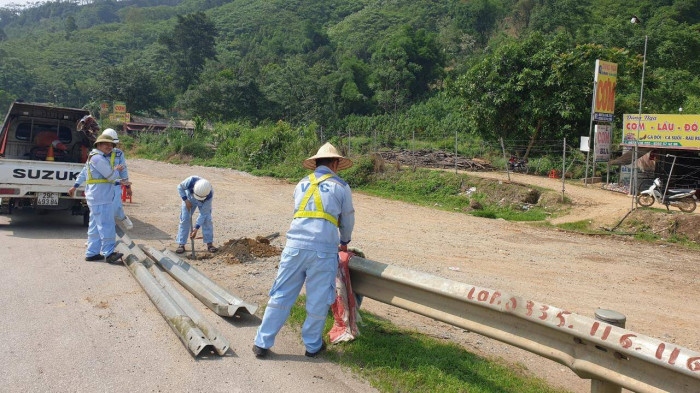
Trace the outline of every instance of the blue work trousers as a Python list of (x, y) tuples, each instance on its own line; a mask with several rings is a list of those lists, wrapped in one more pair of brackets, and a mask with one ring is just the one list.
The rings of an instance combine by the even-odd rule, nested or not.
[(302, 327), (302, 339), (307, 351), (312, 353), (316, 352), (321, 348), (323, 330), (330, 305), (334, 302), (336, 294), (335, 289), (335, 281), (338, 265), (338, 254), (286, 247), (282, 254), (276, 279), (270, 291), (270, 297), (261, 324), (258, 329), (254, 344), (262, 348), (271, 348), (274, 344), (275, 338), (287, 319), (304, 283), (306, 283), (306, 318)]
[(90, 206), (90, 211), (88, 231), (88, 238), (86, 256), (88, 257), (100, 254), (106, 257), (110, 255), (114, 251), (115, 245), (116, 232), (114, 215), (113, 204), (101, 204), (94, 206)]
[(122, 192), (121, 185), (114, 185), (114, 196), (113, 200), (114, 212), (115, 218), (120, 221), (125, 219), (127, 215), (125, 215), (121, 198)]
[(188, 242), (191, 229), (191, 214), (198, 208), (203, 219), (201, 226), (201, 230), (203, 238), (205, 244), (213, 243), (213, 236), (212, 206), (211, 199), (198, 207), (195, 205), (192, 206), (192, 213), (188, 210), (184, 201), (181, 204), (181, 210), (179, 227), (176, 242), (182, 246)]

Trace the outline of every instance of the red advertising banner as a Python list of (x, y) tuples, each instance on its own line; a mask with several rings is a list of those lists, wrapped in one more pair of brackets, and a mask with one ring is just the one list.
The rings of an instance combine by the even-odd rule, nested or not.
[(117, 102), (115, 101), (113, 105), (114, 113), (126, 113), (126, 106), (124, 102)]
[(596, 60), (595, 80), (596, 84), (596, 98), (594, 108), (594, 119), (597, 121), (612, 122), (613, 120), (615, 105), (615, 93), (617, 81), (617, 64), (600, 60)]

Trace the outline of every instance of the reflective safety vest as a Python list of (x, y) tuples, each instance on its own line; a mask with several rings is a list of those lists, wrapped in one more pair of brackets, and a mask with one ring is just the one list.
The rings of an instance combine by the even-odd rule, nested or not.
[[(100, 153), (91, 152), (86, 162), (87, 170), (87, 177), (86, 184), (110, 183), (114, 182), (107, 179), (93, 179), (91, 174), (90, 165), (90, 161), (91, 157)], [(111, 152), (110, 163), (110, 168), (114, 169), (114, 165), (116, 154), (114, 150)]]
[[(308, 176), (311, 184), (305, 193), (298, 208), (293, 217), (296, 218), (320, 218), (325, 219), (332, 223), (338, 228), (338, 222), (336, 218), (323, 210), (323, 205), (318, 185), (322, 182), (333, 176), (333, 174), (326, 174), (317, 179), (313, 173)], [(317, 210), (311, 210), (307, 211), (304, 209), (312, 196)]]

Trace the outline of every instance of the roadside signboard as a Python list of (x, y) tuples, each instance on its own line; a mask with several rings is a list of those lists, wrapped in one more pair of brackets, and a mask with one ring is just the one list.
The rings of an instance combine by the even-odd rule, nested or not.
[(594, 120), (604, 122), (613, 122), (615, 104), (615, 94), (617, 79), (617, 64), (600, 60), (596, 60), (595, 79), (596, 89), (594, 111)]
[(120, 123), (125, 123), (130, 121), (130, 113), (113, 113), (109, 115), (109, 118), (111, 122)]
[(610, 151), (612, 135), (612, 125), (595, 125), (594, 142), (594, 162), (608, 162), (610, 158)]
[(124, 102), (121, 102), (115, 101), (113, 105), (113, 112), (116, 113), (126, 113), (126, 106)]
[(622, 146), (633, 146), (637, 144), (641, 146), (659, 148), (666, 148), (700, 150), (700, 115), (660, 114), (642, 114), (641, 119), (639, 114), (623, 114), (623, 125)]

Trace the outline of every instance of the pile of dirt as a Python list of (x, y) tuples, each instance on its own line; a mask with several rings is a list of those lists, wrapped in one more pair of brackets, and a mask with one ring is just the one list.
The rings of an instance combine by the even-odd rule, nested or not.
[(651, 235), (657, 236), (662, 239), (668, 239), (672, 238), (685, 239), (696, 242), (700, 241), (700, 216), (696, 215), (673, 211), (667, 212), (651, 210), (652, 209), (635, 209), (629, 216), (621, 226), (626, 231), (639, 234), (644, 233)]
[[(542, 198), (543, 192), (526, 184), (511, 182), (497, 181), (490, 179), (484, 179), (476, 177), (472, 177), (461, 185), (461, 191), (460, 195), (470, 198), (470, 208), (476, 210), (483, 208), (483, 204), (503, 206), (510, 206), (515, 209), (527, 209), (528, 206), (541, 205), (545, 207), (556, 204), (556, 193), (550, 192), (552, 198)], [(478, 198), (474, 198), (477, 194)]]
[(263, 258), (277, 256), (281, 254), (281, 248), (271, 245), (269, 237), (257, 236), (256, 239), (247, 238), (233, 239), (226, 241), (217, 253), (217, 257), (230, 264), (238, 264), (254, 260), (256, 258)]

